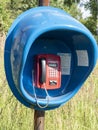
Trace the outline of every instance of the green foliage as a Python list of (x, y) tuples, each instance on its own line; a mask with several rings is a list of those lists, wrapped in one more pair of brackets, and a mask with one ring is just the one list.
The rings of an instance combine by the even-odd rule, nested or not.
[(16, 0), (18, 1), (14, 0), (1, 0), (0, 5), (0, 33), (2, 31), (7, 32), (11, 24), (16, 17), (21, 13), (26, 10), (35, 6), (37, 6), (37, 0), (28, 0), (30, 1), (26, 0)]
[(64, 0), (64, 5), (69, 6), (67, 7), (71, 7), (73, 3), (76, 3), (74, 2), (79, 3), (81, 1), (79, 0)]
[(14, 0), (10, 0), (10, 9), (14, 11), (17, 11), (21, 10), (22, 12), (31, 8), (37, 6), (37, 0), (28, 0), (30, 1), (26, 0), (16, 0), (18, 1)]
[(84, 5), (86, 9), (89, 9), (92, 16), (85, 20), (87, 21), (85, 22), (84, 23), (90, 31), (94, 34), (96, 34), (97, 22), (98, 8), (98, 0), (90, 0), (88, 1), (84, 4)]
[(51, 3), (55, 6), (62, 6), (60, 5), (65, 6), (69, 8), (75, 3), (79, 3), (81, 1), (79, 0), (50, 0), (50, 5)]
[(97, 20), (98, 10), (98, 0), (91, 0), (89, 1), (88, 1), (84, 4), (86, 9), (89, 9), (91, 13), (94, 20), (96, 21)]
[(81, 11), (77, 8), (77, 4), (73, 4), (69, 7), (71, 8), (69, 8), (65, 6), (64, 10), (70, 14), (75, 18), (78, 20), (80, 20), (82, 17)]
[(83, 18), (81, 21), (92, 33), (96, 35), (96, 21), (92, 18), (94, 17), (88, 17), (88, 18), (83, 20)]

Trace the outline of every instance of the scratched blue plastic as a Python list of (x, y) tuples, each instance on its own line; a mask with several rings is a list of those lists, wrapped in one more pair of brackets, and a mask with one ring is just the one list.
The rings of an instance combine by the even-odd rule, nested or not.
[[(49, 110), (54, 109), (64, 104), (69, 100), (76, 94), (83, 84), (92, 71), (97, 61), (98, 53), (96, 42), (94, 38), (87, 28), (78, 21), (62, 10), (58, 9), (59, 8), (47, 7), (38, 7), (29, 10), (20, 15), (14, 22), (11, 27), (9, 31), (6, 39), (4, 56), (5, 66), (6, 78), (7, 76), (8, 83), (13, 93), (18, 100), (23, 104), (28, 107), (32, 107), (31, 106), (35, 109), (40, 110)], [(38, 103), (42, 106), (45, 106), (47, 103), (45, 90), (44, 89), (40, 89), (35, 86), (34, 85), (34, 56), (37, 54), (52, 54), (65, 53), (71, 55), (70, 74), (66, 75), (62, 75), (62, 80), (60, 89), (52, 90), (48, 90), (49, 98), (49, 102), (48, 107), (44, 108), (39, 108), (36, 102), (34, 91), (35, 90), (38, 99)], [(88, 57), (88, 66), (79, 66), (78, 63), (77, 53), (75, 52), (78, 50), (87, 51)]]

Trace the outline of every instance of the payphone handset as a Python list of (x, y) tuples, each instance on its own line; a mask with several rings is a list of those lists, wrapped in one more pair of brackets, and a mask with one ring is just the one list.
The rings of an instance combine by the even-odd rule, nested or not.
[(61, 63), (60, 56), (55, 55), (51, 54), (39, 54), (41, 55), (37, 55), (36, 58), (36, 65), (35, 72), (36, 70), (35, 77), (36, 75), (35, 79), (35, 83), (38, 88), (54, 89), (56, 89), (60, 88), (61, 84)]

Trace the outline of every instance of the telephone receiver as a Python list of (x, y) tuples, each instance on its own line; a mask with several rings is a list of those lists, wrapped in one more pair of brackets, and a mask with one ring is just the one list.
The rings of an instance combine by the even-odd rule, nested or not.
[(35, 63), (36, 65), (35, 72), (36, 70), (35, 75), (35, 81), (36, 87), (43, 89), (45, 88), (48, 89), (56, 89), (60, 88), (61, 84), (61, 63), (60, 56), (51, 54), (39, 54), (41, 55), (37, 55), (36, 58), (36, 63)]
[(39, 78), (39, 82), (42, 84), (46, 82), (46, 59), (45, 58), (41, 58), (40, 61), (41, 73), (40, 77)]

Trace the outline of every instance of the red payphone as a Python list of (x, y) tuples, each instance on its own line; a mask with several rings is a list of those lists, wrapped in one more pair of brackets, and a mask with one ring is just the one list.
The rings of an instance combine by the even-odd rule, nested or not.
[(53, 89), (57, 89), (60, 88), (61, 84), (61, 63), (60, 56), (55, 55), (51, 54), (39, 54), (41, 55), (37, 55), (36, 58), (35, 63), (36, 61), (35, 65), (36, 63), (35, 67), (36, 65), (35, 70), (35, 85), (39, 88)]

